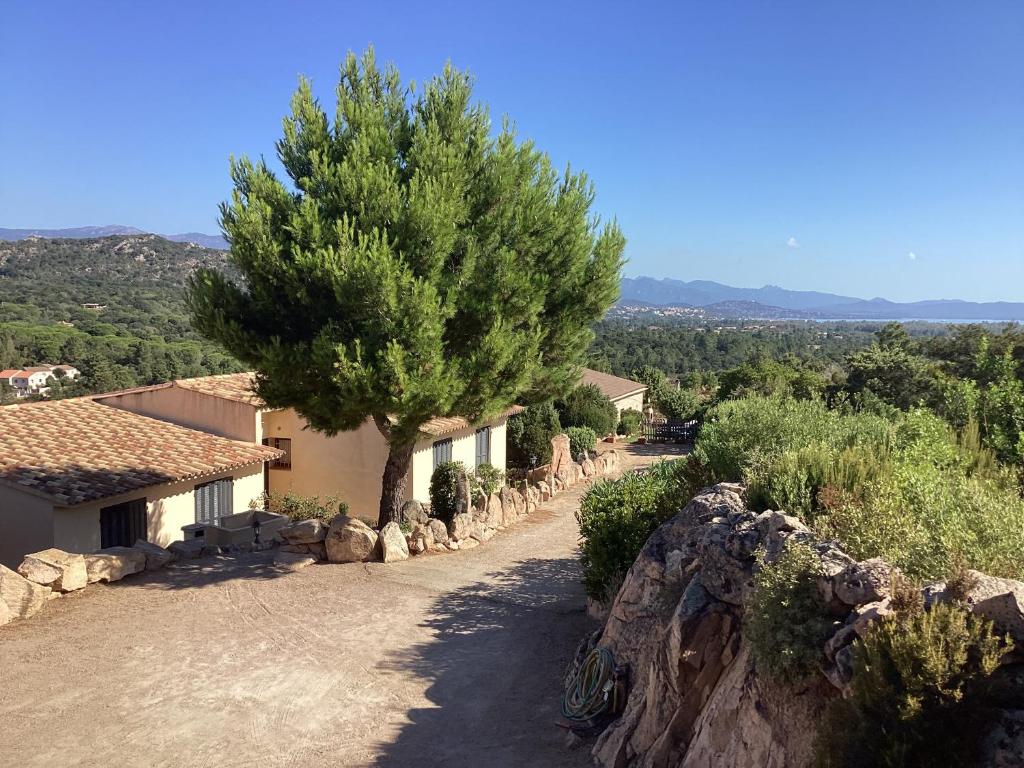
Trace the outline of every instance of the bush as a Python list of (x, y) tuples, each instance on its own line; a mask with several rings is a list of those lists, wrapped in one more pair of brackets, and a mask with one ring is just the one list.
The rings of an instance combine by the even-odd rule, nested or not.
[(588, 455), (595, 449), (597, 441), (597, 436), (594, 431), (588, 427), (568, 427), (566, 433), (570, 442), (570, 453), (574, 461), (578, 459), (585, 451)]
[(560, 421), (563, 427), (588, 427), (594, 431), (597, 436), (602, 437), (613, 432), (618, 420), (618, 413), (614, 405), (595, 384), (580, 385), (557, 405)]
[(634, 409), (626, 409), (621, 412), (619, 421), (616, 431), (618, 435), (629, 436), (637, 434), (640, 430), (642, 422), (642, 416), (640, 412)]
[(339, 514), (349, 515), (349, 506), (334, 495), (327, 497), (321, 502), (320, 497), (307, 497), (290, 491), (283, 494), (264, 494), (257, 503), (261, 506), (265, 505), (268, 510), (274, 512), (285, 515), (295, 522), (311, 519), (318, 519), (327, 522)]
[(649, 537), (659, 525), (681, 509), (690, 500), (684, 489), (685, 470), (683, 461), (668, 461), (653, 465), (646, 473), (630, 473), (617, 480), (598, 480), (584, 495), (577, 516), (580, 528), (580, 546), (585, 588), (590, 597), (606, 603), (612, 600), (623, 577), (638, 555)]
[(505, 473), (488, 463), (482, 463), (477, 466), (472, 477), (470, 479), (474, 491), (478, 490), (486, 496), (496, 492), (504, 483), (505, 477)]
[(431, 515), (449, 524), (458, 511), (458, 485), (460, 477), (465, 474), (465, 468), (462, 462), (457, 461), (439, 463), (432, 473), (429, 491), (431, 503)]
[(551, 401), (528, 407), (522, 412), (511, 417), (507, 423), (507, 446), (509, 463), (519, 467), (531, 467), (531, 460), (535, 460), (537, 465), (550, 463), (552, 456), (551, 439), (562, 432), (559, 415)]
[(817, 554), (807, 545), (787, 541), (779, 559), (773, 563), (764, 562), (763, 551), (759, 559), (760, 569), (756, 576), (746, 615), (748, 624), (745, 630), (758, 670), (775, 679), (801, 679), (814, 672), (822, 655), (824, 644), (834, 629), (818, 591), (817, 580), (821, 572), (821, 563)]
[(925, 611), (919, 601), (917, 607), (874, 622), (863, 639), (854, 643), (854, 671), (848, 698), (836, 698), (830, 705), (816, 744), (818, 765), (830, 768), (851, 768), (865, 766), (979, 765), (979, 750), (990, 723), (984, 684), (998, 666), (1000, 658), (1013, 644), (994, 635), (991, 622), (978, 618), (956, 603), (940, 603)]

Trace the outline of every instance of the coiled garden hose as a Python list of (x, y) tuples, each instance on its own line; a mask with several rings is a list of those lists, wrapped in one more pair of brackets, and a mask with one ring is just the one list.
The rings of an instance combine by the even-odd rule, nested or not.
[(562, 701), (561, 713), (566, 719), (574, 721), (586, 721), (597, 717), (611, 707), (612, 711), (616, 710), (614, 698), (617, 693), (614, 679), (615, 667), (612, 653), (604, 648), (593, 648), (569, 677)]

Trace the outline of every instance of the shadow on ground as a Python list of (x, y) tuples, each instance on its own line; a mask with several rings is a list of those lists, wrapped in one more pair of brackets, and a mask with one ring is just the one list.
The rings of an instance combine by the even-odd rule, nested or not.
[(264, 552), (202, 557), (194, 560), (180, 560), (159, 571), (144, 571), (127, 577), (123, 580), (109, 584), (109, 588), (131, 587), (162, 590), (188, 590), (197, 589), (235, 580), (268, 580), (287, 575), (293, 571), (273, 563), (275, 550)]
[(487, 576), (492, 582), (477, 582), (443, 595), (433, 603), (422, 625), (433, 631), (434, 638), (382, 659), (376, 667), (383, 673), (394, 672), (410, 673), (427, 682), (426, 695), (433, 707), (411, 709), (396, 739), (382, 745), (375, 766), (485, 766), (489, 768), (588, 765), (585, 751), (571, 752), (564, 746), (565, 733), (553, 724), (558, 718), (562, 676), (580, 638), (593, 626), (586, 616), (578, 562), (572, 558), (527, 560)]

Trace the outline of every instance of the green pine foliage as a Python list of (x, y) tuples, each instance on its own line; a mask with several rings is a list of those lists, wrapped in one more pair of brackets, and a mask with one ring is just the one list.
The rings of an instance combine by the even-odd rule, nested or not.
[(381, 524), (397, 517), (412, 450), (422, 424), (436, 416), (464, 416), (473, 422), (497, 414), (516, 402), (535, 403), (566, 393), (577, 379), (593, 334), (590, 327), (615, 301), (625, 239), (615, 223), (600, 226), (591, 210), (595, 192), (585, 174), (555, 171), (548, 157), (528, 141), (519, 141), (509, 121), (494, 129), (487, 108), (473, 101), (471, 78), (449, 66), (418, 89), (403, 85), (395, 67), (378, 68), (372, 49), (359, 58), (350, 53), (342, 67), (333, 119), (323, 110), (307, 80), (300, 81), (276, 151), (288, 178), (279, 178), (264, 162), (232, 161), (233, 197), (221, 207), (222, 226), (231, 244), (230, 261), (243, 279), (237, 282), (220, 270), (201, 270), (190, 282), (189, 302), (197, 328), (257, 371), (257, 390), (270, 406), (295, 408), (313, 428), (329, 434), (356, 428), (371, 416), (391, 445), (381, 502)]

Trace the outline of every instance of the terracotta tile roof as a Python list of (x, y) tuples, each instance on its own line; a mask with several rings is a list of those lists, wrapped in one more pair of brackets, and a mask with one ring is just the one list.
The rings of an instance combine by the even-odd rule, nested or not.
[(53, 498), (59, 506), (71, 506), (164, 483), (207, 476), (278, 457), (283, 453), (274, 449), (224, 438), (104, 405), (89, 398), (0, 406), (0, 482)]
[(188, 379), (178, 379), (173, 383), (177, 386), (224, 399), (250, 404), (262, 409), (266, 405), (252, 390), (254, 376), (251, 372), (207, 376)]
[(647, 390), (647, 386), (642, 383), (605, 373), (584, 368), (580, 384), (594, 384), (610, 399), (614, 401), (623, 397)]
[(5, 369), (0, 372), (0, 378), (5, 379), (11, 378), (23, 373), (21, 369)]
[[(438, 417), (427, 422), (420, 428), (421, 432), (435, 436), (440, 436), (454, 432), (471, 426), (471, 423), (466, 419), (462, 417)], [(497, 417), (495, 418), (506, 418), (525, 409), (521, 406), (512, 406)]]

